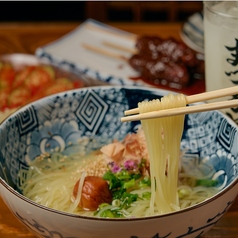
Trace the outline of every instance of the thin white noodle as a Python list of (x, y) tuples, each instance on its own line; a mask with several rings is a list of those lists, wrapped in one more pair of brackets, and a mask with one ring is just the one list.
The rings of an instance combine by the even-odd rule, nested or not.
[(78, 185), (78, 190), (77, 195), (74, 202), (73, 201), (73, 206), (71, 207), (70, 212), (73, 212), (76, 208), (76, 206), (77, 208), (81, 199), (83, 187), (84, 181), (86, 176), (86, 172), (84, 171), (81, 176), (80, 181)]
[[(157, 152), (152, 156), (156, 156), (156, 160), (151, 159), (152, 164), (151, 169), (151, 187), (132, 191), (132, 193), (137, 194), (141, 198), (126, 209), (122, 209), (121, 213), (126, 217), (141, 217), (161, 214), (167, 212), (173, 211), (191, 206), (200, 202), (215, 194), (217, 190), (213, 188), (195, 187), (195, 181), (192, 174), (180, 173), (178, 182), (178, 173), (180, 148), (180, 143), (174, 147), (177, 135), (180, 135), (182, 129), (175, 130), (170, 128), (169, 123), (176, 124), (178, 127), (177, 121), (173, 120), (163, 121), (164, 127), (156, 124), (152, 131), (154, 137), (158, 136), (151, 146), (157, 146), (158, 141), (160, 142), (159, 146), (159, 157), (157, 157)], [(82, 186), (83, 181), (86, 175), (93, 175), (102, 176), (107, 169), (107, 164), (102, 158), (102, 154), (95, 153), (82, 159), (81, 154), (70, 156), (66, 158), (63, 154), (56, 153), (50, 158), (36, 160), (31, 164), (31, 168), (27, 170), (22, 169), (19, 173), (19, 183), (25, 196), (40, 204), (59, 210), (76, 214), (87, 216), (94, 216), (94, 211), (84, 211), (77, 206), (81, 198)], [(75, 184), (81, 177), (76, 198), (72, 201), (72, 192)], [(184, 189), (189, 192), (187, 195), (179, 199), (178, 198), (179, 191)], [(159, 200), (157, 192), (169, 186), (173, 187), (174, 191), (169, 190), (159, 194)], [(143, 193), (151, 193), (151, 199), (143, 199)], [(177, 148), (174, 154), (167, 149), (173, 143), (173, 148)], [(176, 137), (171, 140), (164, 133), (169, 133)], [(165, 176), (165, 171), (172, 176), (170, 181), (169, 176)], [(163, 102), (170, 103), (170, 99), (164, 99)], [(157, 106), (157, 102), (153, 102), (153, 107)], [(103, 208), (99, 215), (107, 208)], [(145, 125), (145, 128), (150, 129), (148, 125)], [(160, 131), (159, 137), (156, 131)], [(111, 209), (117, 209), (112, 206)], [(86, 166), (85, 160), (88, 161)], [(156, 178), (160, 176), (158, 181)]]
[[(179, 164), (180, 142), (183, 129), (184, 115), (176, 116), (164, 118), (158, 118), (141, 121), (145, 135), (150, 161), (151, 185), (151, 192), (150, 211), (151, 215), (155, 215), (155, 207), (158, 211), (160, 215), (169, 212), (179, 209), (179, 201), (177, 193), (178, 174)], [(186, 99), (184, 95), (174, 95), (170, 94), (165, 96), (160, 100), (145, 101), (138, 104), (139, 112), (144, 113), (157, 110), (186, 106)]]

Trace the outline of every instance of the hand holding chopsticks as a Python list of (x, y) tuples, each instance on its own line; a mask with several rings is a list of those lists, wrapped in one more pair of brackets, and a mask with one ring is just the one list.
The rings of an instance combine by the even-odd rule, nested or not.
[[(234, 107), (238, 106), (238, 99), (234, 100), (231, 100), (220, 102), (209, 103), (192, 106), (186, 107), (173, 108), (164, 110), (150, 112), (134, 115), (120, 118), (122, 122), (134, 121), (138, 120), (149, 119), (165, 117), (178, 115), (194, 113), (206, 111), (215, 110)], [(187, 104), (203, 101), (224, 97), (226, 96), (238, 94), (238, 86), (234, 86), (234, 87), (227, 88), (209, 92), (187, 96), (186, 99)], [(126, 114), (124, 115), (129, 115), (139, 113), (139, 108), (134, 108), (136, 109), (131, 109), (124, 112)]]

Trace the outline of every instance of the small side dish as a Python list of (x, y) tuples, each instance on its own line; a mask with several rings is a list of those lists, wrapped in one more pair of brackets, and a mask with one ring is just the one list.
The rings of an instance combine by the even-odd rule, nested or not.
[(173, 38), (168, 38), (164, 39), (160, 37), (156, 36), (145, 35), (138, 38), (135, 45), (137, 52), (130, 57), (129, 62), (130, 66), (138, 72), (139, 72), (140, 76), (145, 82), (150, 84), (154, 86), (167, 86), (170, 88), (180, 89), (186, 87), (194, 81), (198, 76), (203, 77), (204, 71), (204, 63), (202, 59), (198, 59), (196, 52), (187, 46), (182, 42)]
[(26, 104), (34, 101), (43, 97), (56, 93), (72, 89), (79, 88), (84, 86), (84, 82), (71, 73), (65, 71), (52, 65), (44, 63), (38, 60), (35, 56), (19, 54), (15, 54), (4, 56), (0, 58), (0, 122), (11, 113), (20, 107)]

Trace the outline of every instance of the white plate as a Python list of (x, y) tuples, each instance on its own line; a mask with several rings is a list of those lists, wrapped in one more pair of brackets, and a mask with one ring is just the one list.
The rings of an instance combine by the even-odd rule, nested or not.
[(136, 81), (129, 78), (134, 78), (139, 77), (138, 73), (130, 67), (126, 61), (103, 55), (104, 54), (96, 53), (84, 48), (82, 44), (87, 44), (122, 55), (128, 59), (132, 53), (112, 48), (104, 45), (103, 42), (108, 42), (131, 49), (135, 49), (136, 35), (126, 32), (91, 19), (89, 19), (72, 31), (61, 38), (37, 49), (35, 53), (37, 57), (49, 60), (51, 63), (71, 69), (78, 70), (93, 78), (107, 83), (121, 85), (144, 85), (146, 84), (139, 80)]
[(201, 12), (197, 12), (189, 17), (185, 23), (183, 25), (182, 29), (180, 33), (181, 38), (184, 42), (186, 44), (191, 48), (196, 51), (202, 54), (204, 53), (204, 38), (203, 19), (203, 13)]
[[(186, 94), (195, 93), (194, 90), (198, 93), (204, 88), (203, 83), (199, 80), (194, 80), (194, 83), (188, 87), (181, 89), (172, 86), (162, 85), (155, 86), (147, 83), (142, 80), (139, 73), (132, 68), (126, 60), (119, 59), (115, 57), (107, 56), (103, 54), (87, 49), (82, 45), (86, 44), (121, 56), (125, 58), (129, 59), (133, 53), (132, 52), (135, 47), (137, 40), (137, 35), (127, 32), (92, 19), (88, 19), (78, 27), (64, 36), (55, 41), (41, 47), (36, 50), (35, 55), (40, 58), (54, 65), (56, 65), (67, 70), (79, 71), (85, 75), (104, 83), (116, 85), (126, 85), (156, 87), (182, 92)], [(120, 47), (120, 49), (103, 44), (107, 42)], [(193, 88), (200, 88), (199, 92)]]

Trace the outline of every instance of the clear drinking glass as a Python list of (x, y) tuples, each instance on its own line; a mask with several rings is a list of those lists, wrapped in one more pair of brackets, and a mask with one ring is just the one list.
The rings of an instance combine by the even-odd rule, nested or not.
[[(238, 85), (238, 1), (204, 1), (204, 36), (205, 52), (204, 50), (205, 58), (205, 71), (206, 91), (210, 91), (234, 86)], [(235, 121), (238, 123), (238, 107), (236, 108), (226, 109), (222, 110), (231, 117)], [(225, 99), (238, 98), (238, 95), (234, 95)]]

